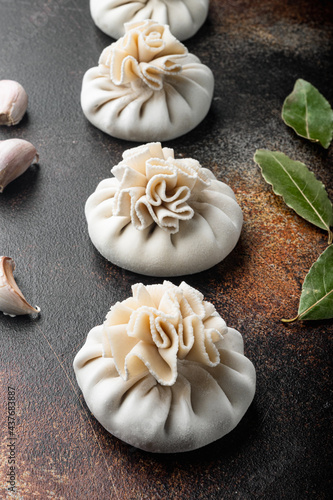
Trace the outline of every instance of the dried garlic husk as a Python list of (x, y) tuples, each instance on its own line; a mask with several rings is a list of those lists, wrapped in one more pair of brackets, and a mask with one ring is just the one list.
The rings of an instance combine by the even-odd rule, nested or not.
[(5, 125), (10, 126), (18, 124), (23, 117), (27, 109), (28, 103), (28, 97), (26, 92), (22, 85), (15, 81), (11, 80), (0, 80), (0, 125)]
[(0, 256), (0, 309), (4, 314), (12, 316), (39, 313), (41, 308), (31, 306), (26, 300), (17, 285), (13, 276), (13, 272), (15, 268), (15, 263), (10, 257)]
[(39, 156), (35, 147), (28, 141), (21, 139), (8, 139), (6, 140), (0, 141), (0, 193), (3, 192), (4, 188), (11, 182), (25, 172), (30, 165), (39, 161)]

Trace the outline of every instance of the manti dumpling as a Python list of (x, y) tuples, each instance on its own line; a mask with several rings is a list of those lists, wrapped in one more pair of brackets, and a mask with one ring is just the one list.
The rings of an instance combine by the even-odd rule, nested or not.
[(214, 78), (210, 69), (202, 63), (195, 55), (188, 53), (187, 48), (171, 34), (168, 26), (159, 24), (151, 20), (126, 24), (126, 34), (116, 42), (105, 48), (100, 57), (98, 66), (89, 69), (84, 76), (82, 85), (81, 98), (82, 110), (89, 121), (95, 126), (111, 136), (126, 140), (140, 142), (171, 140), (188, 132), (194, 128), (204, 119), (210, 108), (214, 87)]
[(209, 4), (209, 0), (90, 0), (90, 9), (92, 17), (95, 23), (103, 32), (116, 39), (124, 35), (124, 23), (142, 21), (146, 19), (152, 19), (160, 23), (169, 25), (172, 33), (180, 40), (184, 40), (194, 35), (203, 24), (207, 16)]
[(167, 277), (197, 273), (213, 266), (225, 258), (235, 246), (239, 238), (243, 221), (242, 212), (230, 187), (216, 178), (211, 171), (200, 166), (199, 161), (189, 158), (175, 159), (173, 149), (162, 147), (161, 143), (148, 143), (125, 151), (123, 155), (123, 160), (110, 171), (114, 176), (101, 181), (93, 194), (89, 196), (85, 206), (85, 210), (90, 238), (97, 249), (106, 259), (123, 268), (143, 275)]
[(232, 430), (243, 417), (254, 397), (256, 380), (255, 370), (252, 363), (244, 354), (242, 337), (239, 332), (227, 326), (212, 304), (206, 301), (201, 293), (184, 282), (179, 287), (167, 281), (162, 284), (144, 286), (141, 282), (132, 287), (132, 297), (112, 306), (103, 324), (91, 329), (84, 345), (75, 357), (74, 368), (78, 384), (91, 411), (97, 419), (110, 433), (131, 445), (150, 452), (163, 453), (185, 452), (204, 446), (220, 438)]

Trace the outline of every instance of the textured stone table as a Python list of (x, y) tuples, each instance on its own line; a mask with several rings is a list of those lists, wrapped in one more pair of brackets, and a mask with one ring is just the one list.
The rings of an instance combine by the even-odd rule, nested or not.
[(19, 126), (0, 129), (0, 139), (19, 137), (33, 142), (40, 154), (40, 163), (11, 184), (0, 197), (0, 254), (12, 256), (16, 263), (15, 279), (28, 300), (42, 308), (39, 319), (26, 317), (10, 318), (0, 314), (0, 429), (0, 498), (6, 498), (8, 465), (7, 387), (15, 388), (16, 408), (16, 498), (71, 499), (246, 499), (327, 499), (332, 488), (332, 401), (331, 397), (332, 321), (284, 324), (279, 319), (296, 315), (303, 278), (328, 241), (323, 231), (303, 221), (279, 199), (265, 182), (252, 158), (257, 147), (278, 150), (307, 164), (323, 183), (333, 200), (332, 152), (298, 138), (282, 121), (280, 115), (284, 98), (290, 93), (297, 78), (308, 80), (333, 104), (332, 71), (332, 5), (330, 1), (240, 0), (212, 0), (206, 25), (185, 45), (213, 70), (216, 81), (214, 99), (208, 116), (194, 131), (166, 145), (174, 147), (176, 154), (195, 158), (233, 188), (244, 213), (244, 227), (237, 248), (224, 262), (204, 273), (186, 277), (186, 281), (203, 292), (207, 300), (211, 300), (229, 325), (243, 333), (246, 353), (258, 369), (256, 398), (238, 427), (216, 443), (187, 454), (161, 456), (144, 453), (125, 444), (108, 434), (89, 413), (75, 380), (72, 363), (90, 328), (102, 322), (110, 305), (129, 296), (131, 285), (139, 281), (149, 284), (158, 281), (127, 272), (108, 263), (95, 251), (88, 237), (83, 208), (87, 197), (120, 159), (124, 150), (135, 145), (109, 137), (90, 125), (81, 112), (79, 97), (83, 73), (97, 62), (100, 52), (112, 41), (93, 25), (87, 0), (0, 0), (0, 77), (18, 80), (26, 89), (30, 99), (28, 113)]

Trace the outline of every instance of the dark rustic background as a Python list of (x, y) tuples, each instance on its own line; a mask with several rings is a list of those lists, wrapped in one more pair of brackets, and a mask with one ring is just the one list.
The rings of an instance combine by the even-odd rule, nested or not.
[(83, 73), (97, 63), (101, 50), (113, 41), (95, 27), (89, 13), (88, 0), (0, 0), (0, 79), (18, 79), (30, 97), (28, 113), (19, 126), (0, 129), (0, 139), (19, 137), (33, 142), (40, 154), (40, 165), (31, 168), (0, 195), (0, 254), (10, 256), (16, 261), (16, 281), (29, 301), (42, 307), (39, 319), (27, 317), (10, 318), (0, 314), (0, 430), (0, 498), (6, 498), (8, 464), (7, 413), (7, 386), (16, 388), (16, 498), (67, 499), (288, 499), (327, 499), (332, 488), (332, 402), (331, 395), (332, 321), (281, 324), (281, 317), (295, 317), (304, 276), (327, 244), (326, 234), (298, 217), (270, 190), (252, 159), (256, 148), (279, 150), (307, 164), (323, 183), (333, 200), (332, 147), (327, 151), (296, 136), (280, 119), (281, 106), (298, 77), (312, 82), (333, 105), (332, 68), (332, 5), (331, 1), (288, 0), (211, 0), (208, 19), (198, 34), (184, 44), (214, 71), (216, 82), (214, 98), (209, 116), (194, 131), (168, 144), (177, 154), (195, 158), (233, 188), (244, 213), (244, 228), (237, 248), (224, 262), (207, 272), (185, 278), (188, 283), (202, 291), (230, 325), (243, 333), (246, 352), (257, 368), (257, 390), (254, 402), (237, 428), (221, 440), (195, 452), (176, 455), (152, 455), (130, 447), (108, 434), (90, 414), (78, 389), (72, 367), (73, 359), (92, 327), (102, 322), (110, 305), (129, 296), (131, 284), (141, 281), (146, 284), (158, 281), (128, 272), (106, 262), (94, 249), (88, 237), (83, 208), (88, 196), (121, 158), (122, 151), (136, 144), (110, 138), (88, 123), (81, 112), (79, 97)]

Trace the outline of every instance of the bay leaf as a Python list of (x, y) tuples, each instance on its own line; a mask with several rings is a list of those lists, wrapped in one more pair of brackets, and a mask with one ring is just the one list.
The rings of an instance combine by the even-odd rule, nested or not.
[(282, 196), (286, 204), (298, 214), (309, 222), (327, 231), (329, 238), (329, 243), (331, 243), (333, 238), (333, 234), (330, 229), (333, 224), (333, 209), (332, 204), (328, 197), (325, 187), (303, 163), (291, 159), (282, 152), (275, 152), (260, 149), (255, 152), (254, 159), (261, 169), (262, 175), (267, 182), (272, 185), (275, 194)]
[(282, 320), (285, 322), (289, 322), (297, 320), (317, 320), (333, 318), (333, 247), (331, 244), (320, 256), (317, 261), (313, 264), (305, 278), (302, 289), (297, 317), (290, 320)]
[(287, 125), (294, 129), (298, 135), (315, 142), (319, 142), (324, 148), (328, 148), (332, 140), (333, 132), (333, 112), (329, 103), (321, 93), (310, 83), (302, 79), (298, 79), (291, 94), (285, 99), (282, 110), (282, 119)]

